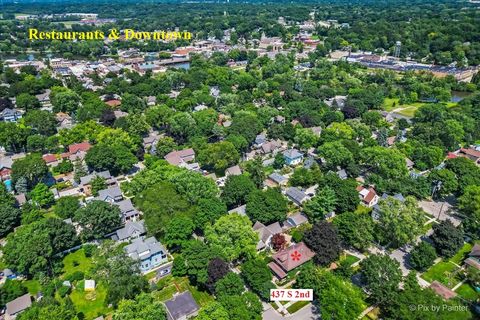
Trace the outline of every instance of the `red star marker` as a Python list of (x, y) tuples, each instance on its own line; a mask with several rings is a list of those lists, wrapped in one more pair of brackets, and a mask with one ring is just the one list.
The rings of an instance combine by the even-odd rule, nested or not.
[(295, 252), (291, 254), (291, 256), (294, 262), (295, 261), (299, 261), (301, 256), (301, 254), (297, 251), (293, 251)]

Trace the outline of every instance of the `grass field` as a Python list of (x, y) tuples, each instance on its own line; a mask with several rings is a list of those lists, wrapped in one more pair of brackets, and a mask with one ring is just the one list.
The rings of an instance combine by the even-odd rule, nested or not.
[(89, 270), (92, 265), (91, 259), (86, 257), (83, 248), (76, 251), (67, 255), (63, 260), (64, 267), (63, 268), (63, 273), (64, 271), (63, 277), (67, 277), (67, 276), (72, 274), (77, 271), (86, 272)]
[(107, 294), (107, 290), (102, 284), (98, 284), (95, 291), (90, 292), (86, 292), (82, 289), (84, 288), (83, 281), (81, 281), (69, 296), (75, 306), (76, 311), (84, 314), (86, 320), (90, 320), (95, 318), (102, 314), (105, 314), (111, 311), (111, 308), (105, 307), (105, 301)]
[(156, 298), (162, 302), (171, 299), (175, 293), (180, 293), (188, 290), (191, 292), (193, 297), (197, 303), (201, 306), (203, 306), (209, 302), (213, 301), (213, 297), (206, 292), (199, 291), (197, 288), (189, 284), (188, 278), (184, 277), (180, 278), (174, 277), (170, 275), (160, 280), (157, 285), (160, 289), (164, 284), (163, 288), (153, 293)]
[(348, 255), (348, 253), (343, 259), (342, 257), (341, 261), (348, 261), (348, 265), (350, 265), (350, 266), (356, 262), (360, 260), (360, 259), (352, 255)]

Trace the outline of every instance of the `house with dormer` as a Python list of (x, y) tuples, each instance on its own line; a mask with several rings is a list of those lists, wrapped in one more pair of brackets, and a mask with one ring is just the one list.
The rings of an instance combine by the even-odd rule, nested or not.
[(144, 239), (142, 238), (138, 238), (132, 241), (132, 243), (124, 247), (124, 249), (129, 257), (138, 262), (140, 266), (140, 270), (143, 272), (147, 272), (156, 267), (168, 261), (167, 256), (167, 252), (164, 246), (153, 237)]

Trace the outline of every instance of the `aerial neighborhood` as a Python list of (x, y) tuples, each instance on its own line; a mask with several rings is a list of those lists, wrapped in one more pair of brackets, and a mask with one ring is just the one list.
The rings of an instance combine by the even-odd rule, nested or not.
[[(408, 4), (350, 4), (358, 11), (353, 18), (348, 4), (294, 2), (264, 6), (260, 3), (177, 4), (184, 9), (175, 11), (166, 4), (99, 3), (93, 14), (88, 1), (55, 9), (40, 3), (27, 8), (13, 2), (0, 7), (0, 163), (0, 320), (41, 320), (156, 319), (160, 320), (381, 319), (477, 319), (480, 315), (480, 73), (478, 5), (446, 3), (438, 9), (433, 0)], [(22, 40), (29, 28), (86, 31), (119, 29), (119, 38), (90, 41)], [(124, 29), (148, 27), (191, 31), (195, 38), (158, 41), (126, 40)], [(312, 300), (273, 301), (271, 291), (277, 289), (313, 289)], [(413, 45), (420, 37), (427, 47)], [(456, 22), (469, 32), (457, 31)], [(407, 22), (398, 17), (413, 16)], [(423, 8), (420, 16), (414, 7)]]

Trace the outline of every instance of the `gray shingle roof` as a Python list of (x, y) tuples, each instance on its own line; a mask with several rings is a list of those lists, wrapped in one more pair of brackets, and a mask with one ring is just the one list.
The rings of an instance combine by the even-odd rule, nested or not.
[(304, 155), (297, 150), (298, 149), (289, 149), (285, 151), (284, 150), (283, 155), (286, 157), (290, 159), (295, 159), (303, 156)]
[(6, 313), (9, 315), (15, 315), (31, 306), (32, 303), (30, 294), (26, 294), (24, 295), (19, 297), (11, 301), (6, 304)]
[(166, 301), (165, 304), (166, 308), (171, 319), (176, 320), (183, 318), (181, 317), (186, 317), (193, 314), (199, 310), (199, 306), (193, 298), (192, 294), (188, 291), (187, 291), (175, 296), (171, 299)]
[(275, 173), (273, 173), (269, 175), (269, 179), (270, 179), (278, 184), (282, 184), (288, 181), (288, 179), (284, 176), (274, 172)]
[(124, 249), (127, 253), (132, 259), (137, 260), (145, 259), (151, 256), (160, 252), (166, 253), (165, 248), (153, 237), (145, 239), (139, 238), (135, 239), (132, 243), (124, 247)]
[(146, 231), (144, 225), (144, 220), (134, 222), (132, 221), (127, 222), (124, 227), (116, 231), (116, 240), (117, 240), (121, 241), (130, 238), (136, 234), (136, 233), (140, 235), (145, 233)]
[(291, 187), (287, 189), (286, 194), (290, 199), (299, 204), (303, 202), (307, 197), (307, 196), (304, 192), (299, 189), (295, 187)]
[[(97, 198), (98, 200), (105, 201), (109, 198), (116, 200), (123, 197), (122, 194), (121, 189), (118, 187), (112, 187), (102, 190), (100, 190)], [(124, 204), (125, 206), (129, 204)]]
[(110, 179), (111, 177), (111, 175), (109, 171), (107, 170), (108, 171), (96, 172), (95, 172), (91, 174), (80, 178), (80, 184), (83, 185), (89, 184), (94, 178), (98, 176), (106, 179)]

